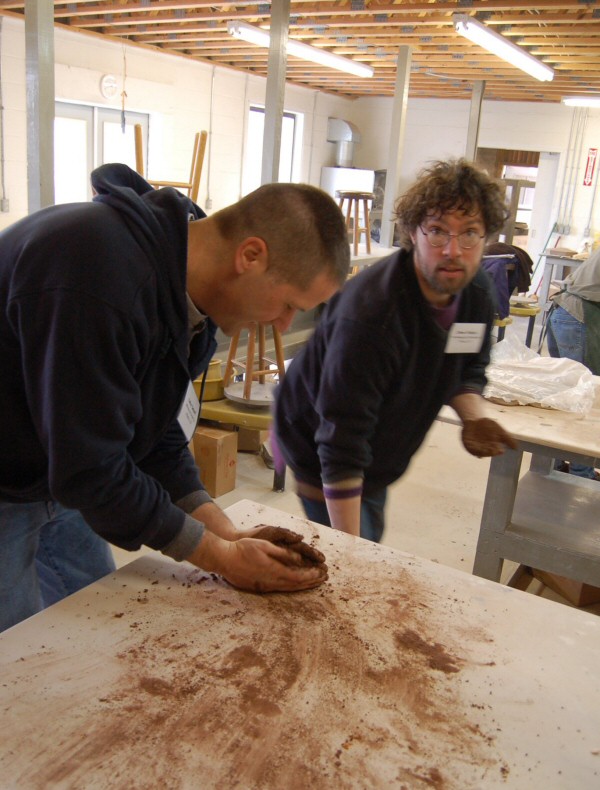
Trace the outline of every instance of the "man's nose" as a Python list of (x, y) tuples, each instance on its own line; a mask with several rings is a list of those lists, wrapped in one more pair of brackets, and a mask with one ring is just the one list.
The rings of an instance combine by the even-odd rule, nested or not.
[(272, 323), (273, 326), (281, 332), (285, 331), (289, 328), (296, 313), (296, 309), (286, 308), (284, 312), (276, 319)]
[(456, 235), (450, 235), (447, 243), (444, 247), (444, 252), (449, 255), (455, 257), (461, 253), (461, 249)]

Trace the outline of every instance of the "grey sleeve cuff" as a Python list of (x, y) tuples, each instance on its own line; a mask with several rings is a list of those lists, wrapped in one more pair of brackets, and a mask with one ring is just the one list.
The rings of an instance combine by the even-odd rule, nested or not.
[(161, 549), (161, 553), (166, 555), (177, 561), (185, 560), (195, 549), (203, 536), (205, 529), (204, 524), (186, 514), (182, 528), (178, 535), (168, 544)]
[(188, 514), (194, 511), (198, 506), (214, 501), (205, 489), (199, 489), (199, 490), (192, 492), (175, 503), (175, 505)]

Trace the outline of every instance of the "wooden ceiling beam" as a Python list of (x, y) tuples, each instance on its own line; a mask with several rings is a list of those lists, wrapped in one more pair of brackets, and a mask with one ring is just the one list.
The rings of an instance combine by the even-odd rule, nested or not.
[[(368, 41), (376, 40), (378, 46), (396, 47), (402, 43), (418, 44), (423, 47), (450, 46), (457, 48), (466, 48), (475, 46), (466, 39), (457, 37), (455, 33), (447, 29), (424, 35), (419, 32), (413, 34), (403, 33), (399, 36), (387, 27), (369, 33)], [(175, 36), (182, 41), (189, 37), (220, 39), (224, 41), (231, 41), (225, 25), (208, 28), (195, 25), (177, 25), (169, 29), (157, 28), (151, 31), (141, 32), (136, 27), (134, 35), (138, 35), (149, 43), (162, 40), (169, 36)], [(557, 28), (552, 34), (541, 36), (526, 36), (519, 41), (526, 46), (552, 46), (565, 47), (564, 29)], [(570, 29), (568, 45), (580, 47), (600, 44), (600, 33), (596, 36), (589, 36), (589, 29), (574, 31)], [(311, 36), (312, 44), (326, 46), (339, 43), (334, 35)], [(305, 42), (309, 37), (293, 36)], [(600, 28), (600, 18), (597, 26)]]
[[(71, 8), (76, 5), (79, 15), (106, 13), (150, 13), (167, 9), (173, 11), (192, 11), (200, 8), (249, 9), (258, 17), (268, 16), (261, 8), (262, 4), (258, 2), (227, 2), (227, 0), (189, 0), (185, 3), (181, 0), (131, 0), (116, 3), (103, 0), (85, 0), (85, 2), (72, 2), (72, 0), (55, 0), (55, 17), (72, 16)], [(337, 0), (292, 0), (292, 15), (300, 15), (312, 17), (337, 16), (350, 13), (358, 17), (375, 14), (398, 15), (419, 15), (432, 13), (432, 2), (401, 3), (394, 2), (388, 3), (376, 2), (367, 0), (364, 8), (351, 11), (349, 2), (341, 3)], [(569, 11), (584, 13), (586, 9), (579, 0), (547, 0), (537, 3), (534, 8), (530, 7), (524, 9), (521, 0), (509, 0), (505, 2), (499, 2), (475, 0), (468, 5), (455, 1), (453, 2), (435, 2), (435, 11), (443, 13), (451, 13), (457, 11), (479, 13), (534, 12)], [(14, 0), (1, 0), (0, 9), (17, 11), (23, 9), (25, 3)], [(596, 4), (596, 0), (587, 0), (587, 5), (593, 8)]]
[[(408, 45), (413, 50), (410, 95), (469, 98), (473, 81), (486, 79), (486, 100), (559, 101), (562, 93), (597, 92), (600, 84), (600, 0), (550, 0), (526, 8), (521, 0), (498, 2), (491, 0), (448, 0), (444, 2), (385, 2), (378, 0), (364, 0), (364, 8), (350, 0), (291, 0), (291, 37), (373, 66), (376, 72), (372, 79), (360, 79), (289, 58), (288, 82), (353, 98), (365, 95), (393, 95), (397, 53), (400, 45)], [(234, 19), (269, 28), (270, 3), (209, 0), (84, 0), (55, 0), (55, 21), (62, 28), (82, 32), (154, 51), (265, 76), (269, 53), (232, 39), (227, 33), (227, 22)], [(472, 15), (556, 68), (554, 82), (541, 84), (454, 33), (452, 16), (455, 11)], [(24, 2), (0, 0), (0, 13), (13, 15), (24, 10)]]
[[(190, 4), (162, 2), (151, 7), (142, 3), (91, 7), (75, 3), (68, 4), (64, 11), (59, 10), (54, 13), (57, 20), (68, 19), (72, 25), (85, 28), (106, 26), (107, 17), (111, 18), (111, 26), (118, 27), (145, 24), (167, 24), (179, 21), (200, 22), (214, 22), (231, 19), (252, 20), (255, 25), (269, 26), (270, 14), (259, 11), (261, 4), (227, 4), (227, 10), (214, 10), (223, 4), (212, 3)], [(325, 10), (326, 3), (320, 3), (316, 10), (291, 15), (290, 30), (301, 34), (302, 30), (308, 31), (312, 28), (329, 27), (333, 29), (356, 28), (366, 28), (394, 25), (402, 27), (445, 26), (452, 27), (452, 13), (458, 11), (465, 13), (473, 9), (457, 3), (438, 3), (429, 6), (425, 15), (415, 14), (415, 5), (392, 6), (393, 10), (381, 13), (381, 6), (370, 6), (369, 10), (352, 12), (346, 7)], [(524, 10), (521, 3), (519, 13), (509, 15), (501, 8), (496, 16), (490, 3), (485, 3), (486, 16), (485, 23), (491, 27), (501, 26), (504, 34), (513, 35), (512, 27), (519, 24), (528, 27), (555, 23), (563, 25), (568, 23), (586, 25), (597, 24), (598, 20), (594, 13), (595, 0), (586, 3), (563, 4), (556, 13), (548, 11), (541, 14), (531, 13), (530, 9)], [(0, 1), (0, 11), (4, 5)]]

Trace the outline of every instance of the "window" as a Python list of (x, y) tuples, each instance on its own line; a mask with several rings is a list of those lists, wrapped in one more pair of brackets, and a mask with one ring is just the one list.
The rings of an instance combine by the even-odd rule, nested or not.
[[(300, 178), (301, 149), (303, 126), (303, 115), (284, 111), (282, 119), (280, 159), (278, 181), (283, 182), (298, 182)], [(265, 112), (263, 107), (251, 106), (249, 112), (247, 134), (246, 154), (244, 158), (243, 194), (246, 194), (261, 186), (262, 158)]]
[(125, 112), (125, 131), (121, 127), (121, 114), (119, 110), (60, 102), (55, 102), (55, 199), (56, 204), (91, 199), (90, 173), (95, 167), (108, 162), (123, 162), (135, 170), (134, 124), (141, 123), (147, 151), (148, 115), (130, 112)]

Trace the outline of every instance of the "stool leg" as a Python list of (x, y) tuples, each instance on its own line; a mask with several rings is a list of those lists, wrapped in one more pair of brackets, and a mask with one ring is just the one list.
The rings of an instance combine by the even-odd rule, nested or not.
[(368, 199), (364, 199), (363, 204), (365, 219), (366, 245), (366, 250), (369, 255), (371, 253), (370, 238), (370, 219), (369, 214)]
[(502, 341), (504, 337), (505, 333), (505, 327), (503, 326), (499, 327), (498, 328), (498, 342)]
[(358, 254), (358, 245), (360, 233), (359, 213), (360, 211), (360, 200), (356, 198), (354, 201), (355, 214), (354, 229), (354, 255), (357, 256)]
[[(259, 324), (258, 328), (259, 348), (259, 370), (265, 370), (266, 366), (265, 353), (265, 328), (264, 324)], [(265, 375), (261, 374), (259, 377), (259, 383), (264, 384), (265, 382)]]
[(255, 348), (256, 329), (256, 325), (252, 325), (249, 330), (245, 374), (245, 378), (243, 392), (243, 398), (249, 401), (251, 394), (251, 390), (253, 379), (253, 372)]
[(231, 337), (230, 346), (225, 371), (223, 378), (223, 383), (224, 387), (228, 387), (233, 370), (233, 364), (236, 353), (240, 335), (239, 331)]
[(349, 228), (350, 224), (352, 208), (352, 200), (348, 198), (348, 205), (346, 211), (346, 225), (347, 229)]
[(275, 349), (277, 366), (278, 366), (279, 381), (281, 382), (285, 374), (285, 367), (283, 345), (281, 334), (278, 328), (272, 327)]

